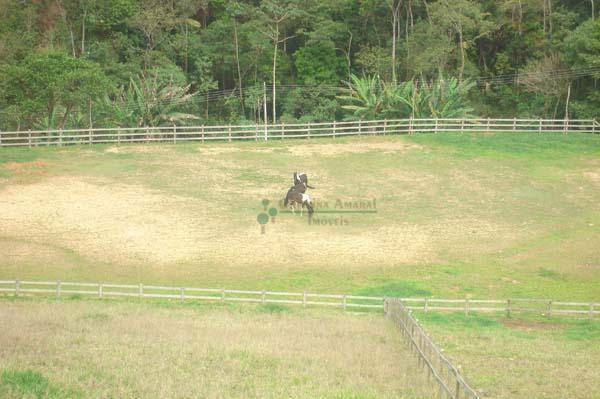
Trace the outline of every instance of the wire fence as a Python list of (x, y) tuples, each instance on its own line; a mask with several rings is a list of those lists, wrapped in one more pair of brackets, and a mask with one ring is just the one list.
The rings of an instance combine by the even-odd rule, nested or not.
[[(385, 310), (386, 297), (361, 295), (312, 293), (308, 292), (289, 292), (262, 290), (243, 290), (220, 288), (209, 288), (166, 286), (135, 284), (96, 283), (82, 282), (43, 281), (0, 280), (0, 293), (19, 296), (26, 295), (50, 295), (58, 297), (76, 295), (99, 298), (124, 297), (134, 297), (146, 299), (154, 298), (186, 301), (195, 300), (225, 302), (244, 302), (264, 304), (276, 304), (335, 307), (347, 310)], [(502, 313), (509, 317), (521, 313), (533, 313), (547, 316), (558, 315), (568, 315), (592, 318), (600, 314), (600, 308), (596, 302), (567, 302), (542, 299), (509, 299), (505, 300), (417, 298), (398, 298), (408, 310), (428, 312), (463, 312), (467, 315), (477, 312)]]
[(409, 347), (415, 352), (421, 366), (427, 370), (428, 376), (436, 382), (439, 388), (440, 396), (455, 399), (465, 398), (468, 399), (479, 399), (477, 392), (468, 384), (455, 366), (443, 355), (439, 349), (412, 315), (410, 310), (406, 307), (400, 299), (386, 299), (385, 304), (385, 313), (387, 317), (394, 321), (407, 341)]
[(309, 139), (323, 137), (334, 138), (348, 136), (454, 132), (464, 133), (475, 132), (556, 133), (600, 133), (600, 125), (596, 120), (572, 119), (493, 119), (489, 118), (451, 119), (436, 118), (420, 119), (406, 119), (343, 121), (287, 124), (283, 123), (259, 125), (255, 124), (245, 125), (160, 126), (154, 127), (66, 129), (62, 130), (36, 130), (0, 132), (0, 147), (23, 146), (57, 146), (81, 144), (108, 144), (160, 142), (173, 143), (190, 141), (203, 142), (217, 141), (256, 140)]

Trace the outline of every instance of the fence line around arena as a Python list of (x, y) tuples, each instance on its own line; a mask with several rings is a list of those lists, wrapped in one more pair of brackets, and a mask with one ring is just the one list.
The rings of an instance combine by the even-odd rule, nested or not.
[(101, 128), (12, 131), (0, 132), (0, 147), (23, 146), (58, 146), (80, 144), (107, 144), (160, 142), (173, 143), (192, 141), (206, 142), (211, 141), (258, 140), (277, 140), (289, 138), (310, 138), (327, 137), (334, 138), (348, 136), (451, 132), (467, 133), (472, 132), (483, 132), (548, 133), (552, 132), (571, 133), (600, 133), (600, 123), (592, 119), (571, 119), (463, 118), (428, 118), (414, 119), (405, 119), (341, 121), (311, 123), (234, 125), (170, 126), (122, 128)]
[(422, 327), (413, 316), (410, 310), (406, 307), (401, 299), (392, 298), (385, 300), (385, 313), (399, 328), (408, 345), (416, 354), (420, 366), (426, 369), (429, 377), (433, 379), (438, 385), (441, 398), (462, 399), (479, 399), (477, 392), (472, 388), (467, 383), (456, 367), (445, 357), (437, 346), (426, 333)]
[[(263, 290), (241, 290), (221, 288), (207, 288), (134, 284), (93, 283), (85, 282), (6, 280), (0, 280), (0, 294), (27, 295), (52, 295), (58, 297), (66, 295), (80, 295), (100, 298), (121, 297), (156, 298), (185, 300), (199, 300), (223, 302), (246, 302), (268, 304), (283, 304), (309, 306), (325, 306), (342, 308), (346, 310), (376, 309), (385, 310), (386, 297), (342, 294), (325, 294), (305, 292), (287, 292)], [(535, 313), (548, 316), (557, 315), (574, 315), (591, 318), (600, 314), (600, 303), (595, 302), (556, 301), (544, 299), (516, 299), (498, 300), (466, 298), (462, 299), (412, 298), (395, 298), (402, 301), (407, 310), (430, 312), (463, 312), (467, 315), (478, 312), (503, 313), (509, 316), (519, 313)]]

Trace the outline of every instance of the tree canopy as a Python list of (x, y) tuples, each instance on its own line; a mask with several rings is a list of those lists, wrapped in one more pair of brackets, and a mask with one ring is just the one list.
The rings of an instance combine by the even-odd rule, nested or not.
[(267, 121), (314, 121), (358, 118), (461, 115), (600, 118), (600, 20), (593, 0), (482, 0), (189, 0), (173, 1), (147, 0), (43, 0), (22, 2), (0, 0), (0, 130), (102, 126), (128, 126), (197, 123), (257, 123), (263, 121), (266, 97)]

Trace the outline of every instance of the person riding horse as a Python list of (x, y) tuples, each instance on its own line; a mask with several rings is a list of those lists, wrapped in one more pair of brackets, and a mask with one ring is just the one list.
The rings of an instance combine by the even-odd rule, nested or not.
[(299, 174), (298, 172), (294, 172), (293, 178), (294, 180), (294, 185), (288, 191), (285, 198), (284, 203), (284, 207), (290, 205), (292, 209), (292, 212), (294, 212), (295, 204), (299, 204), (301, 213), (305, 205), (308, 210), (310, 216), (314, 211), (311, 198), (306, 192), (307, 188), (315, 188), (308, 185), (307, 180), (307, 174), (303, 172)]
[(297, 173), (299, 172), (294, 172), (293, 178), (294, 182), (294, 186), (295, 186), (303, 182), (306, 186), (308, 188), (314, 189), (315, 188), (309, 185), (308, 184), (308, 180), (307, 175), (305, 172)]

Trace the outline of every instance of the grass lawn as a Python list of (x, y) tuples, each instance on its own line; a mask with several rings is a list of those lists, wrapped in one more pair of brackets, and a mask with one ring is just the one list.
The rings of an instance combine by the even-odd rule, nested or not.
[(583, 320), (564, 318), (550, 318), (520, 316), (516, 318), (477, 315), (426, 313), (418, 312), (416, 316), (436, 342), (455, 365), (461, 365), (462, 371), (474, 388), (482, 392), (482, 397), (499, 398), (576, 398), (587, 399), (600, 398), (600, 320)]
[(435, 395), (393, 324), (377, 314), (349, 315), (334, 311), (293, 310), (283, 306), (231, 306), (135, 302), (23, 299), (13, 300), (0, 298), (0, 397), (5, 398), (170, 398), (361, 398), (423, 398)]
[[(449, 134), (235, 143), (130, 145), (0, 149), (0, 278), (135, 282), (211, 287), (300, 290), (384, 295), (493, 298), (536, 297), (569, 300), (598, 300), (600, 286), (600, 136), (579, 134)], [(269, 199), (274, 205), (285, 196), (293, 170), (305, 170), (316, 189), (311, 191), (317, 210), (310, 226), (306, 216), (280, 213), (261, 235), (257, 215), (263, 211), (262, 199)], [(338, 204), (372, 204), (374, 199), (377, 213), (330, 213), (339, 210)]]

